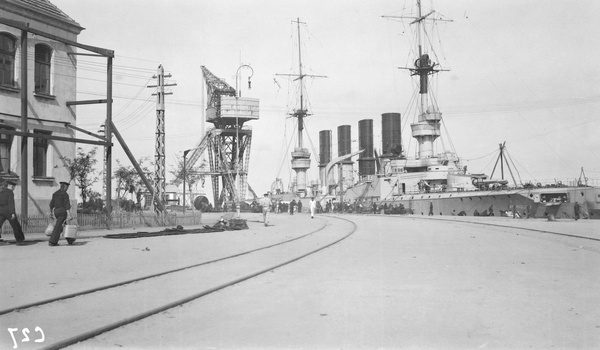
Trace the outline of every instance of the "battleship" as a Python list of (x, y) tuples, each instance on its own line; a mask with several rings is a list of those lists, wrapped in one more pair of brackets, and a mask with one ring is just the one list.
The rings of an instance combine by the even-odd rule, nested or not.
[[(515, 179), (506, 155), (506, 145), (501, 142), (497, 160), (491, 175), (470, 173), (456, 153), (449, 151), (435, 152), (434, 143), (441, 134), (442, 114), (430, 92), (429, 86), (431, 77), (445, 70), (437, 63), (433, 62), (431, 48), (423, 46), (423, 40), (426, 36), (424, 23), (429, 20), (445, 20), (441, 18), (431, 18), (435, 12), (422, 13), (421, 4), (417, 0), (417, 13), (412, 17), (406, 17), (416, 28), (416, 57), (412, 66), (404, 68), (416, 82), (417, 95), (416, 121), (410, 125), (412, 138), (416, 140), (418, 149), (414, 157), (407, 157), (402, 145), (401, 113), (385, 113), (381, 115), (382, 142), (381, 155), (373, 147), (373, 119), (360, 120), (358, 133), (359, 151), (351, 152), (350, 125), (338, 126), (338, 157), (331, 160), (331, 130), (322, 130), (319, 134), (319, 182), (313, 189), (313, 194), (321, 200), (342, 208), (359, 204), (363, 208), (394, 208), (399, 212), (420, 215), (497, 216), (549, 218), (581, 218), (600, 219), (600, 188), (589, 185), (582, 168), (579, 180), (566, 183), (558, 181), (552, 184), (522, 183)], [(358, 178), (355, 182), (352, 158), (358, 156)], [(294, 193), (299, 197), (312, 196), (303, 189)], [(497, 166), (502, 174), (498, 180), (492, 178)], [(512, 183), (505, 179), (506, 171), (512, 176)], [(337, 180), (333, 177), (337, 172)]]

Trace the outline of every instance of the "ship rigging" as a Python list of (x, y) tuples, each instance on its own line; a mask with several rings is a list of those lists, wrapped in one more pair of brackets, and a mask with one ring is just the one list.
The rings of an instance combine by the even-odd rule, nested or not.
[[(311, 115), (308, 110), (305, 98), (305, 84), (304, 80), (307, 78), (327, 78), (323, 75), (318, 75), (306, 74), (302, 61), (302, 44), (300, 28), (300, 24), (306, 24), (305, 22), (301, 22), (299, 18), (291, 22), (296, 24), (298, 44), (298, 72), (291, 74), (275, 74), (278, 76), (282, 76), (290, 78), (294, 78), (293, 81), (297, 82), (299, 95), (299, 104), (290, 115), (297, 120), (296, 126), (297, 134), (297, 145), (291, 153), (291, 164), (292, 168), (296, 173), (295, 185), (292, 189), (293, 193), (301, 197), (305, 197), (309, 193), (307, 183), (307, 171), (310, 167), (311, 162), (309, 150), (304, 145), (304, 139), (303, 134), (305, 122), (304, 119)], [(275, 184), (280, 180), (277, 176)]]

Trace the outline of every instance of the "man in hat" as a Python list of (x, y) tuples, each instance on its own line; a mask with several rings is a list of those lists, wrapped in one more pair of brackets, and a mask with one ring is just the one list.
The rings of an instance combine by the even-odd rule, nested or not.
[(268, 192), (264, 194), (264, 197), (259, 200), (259, 203), (262, 207), (263, 218), (264, 226), (268, 226), (269, 213), (271, 209), (271, 201), (269, 198), (269, 194)]
[(6, 180), (2, 179), (0, 182), (0, 229), (6, 220), (8, 220), (13, 230), (14, 235), (17, 242), (21, 242), (25, 240), (21, 226), (17, 218), (15, 210), (14, 195), (13, 190), (16, 185), (16, 182), (12, 180)]
[(71, 206), (69, 196), (67, 192), (69, 186), (69, 182), (60, 182), (60, 189), (55, 192), (52, 196), (52, 199), (50, 203), (50, 216), (52, 219), (56, 217), (54, 228), (49, 240), (49, 245), (54, 246), (58, 245), (59, 238), (63, 230), (63, 225), (66, 220), (70, 220), (71, 216), (70, 211)]

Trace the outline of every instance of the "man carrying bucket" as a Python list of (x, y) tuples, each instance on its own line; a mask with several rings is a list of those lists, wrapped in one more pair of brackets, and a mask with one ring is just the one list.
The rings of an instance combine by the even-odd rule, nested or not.
[(70, 208), (71, 208), (69, 196), (67, 192), (69, 186), (69, 182), (60, 182), (60, 189), (55, 192), (52, 196), (52, 199), (50, 203), (50, 216), (52, 220), (56, 216), (56, 221), (51, 235), (49, 241), (49, 246), (57, 246), (61, 234), (63, 230), (63, 225), (65, 221), (71, 219)]

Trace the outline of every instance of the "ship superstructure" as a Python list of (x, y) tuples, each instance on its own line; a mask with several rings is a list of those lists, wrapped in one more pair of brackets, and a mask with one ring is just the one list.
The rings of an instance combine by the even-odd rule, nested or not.
[[(417, 13), (415, 17), (408, 16), (400, 18), (411, 20), (410, 24), (416, 26), (417, 57), (414, 61), (414, 66), (405, 68), (417, 81), (418, 92), (417, 113), (417, 121), (411, 124), (411, 136), (416, 139), (418, 149), (416, 158), (407, 158), (402, 153), (395, 157), (384, 158), (386, 161), (384, 167), (387, 174), (394, 174), (402, 180), (398, 183), (398, 193), (416, 193), (422, 190), (442, 190), (453, 191), (474, 189), (468, 178), (464, 176), (464, 169), (461, 165), (459, 157), (451, 151), (446, 151), (436, 154), (434, 150), (434, 141), (441, 136), (441, 128), (442, 114), (435, 100), (430, 96), (431, 92), (429, 88), (431, 77), (442, 70), (438, 63), (432, 61), (432, 48), (423, 45), (423, 38), (426, 37), (425, 22), (429, 20), (445, 20), (438, 17), (433, 18), (434, 10), (423, 15), (420, 1), (417, 1)], [(381, 118), (391, 118), (385, 115)]]
[[(411, 125), (411, 135), (416, 141), (418, 147), (414, 157), (409, 157), (402, 146), (401, 131), (401, 114), (394, 112), (382, 114), (382, 151), (380, 156), (373, 152), (372, 119), (359, 121), (359, 152), (352, 154), (346, 149), (347, 155), (333, 159), (326, 168), (342, 163), (342, 159), (351, 163), (350, 158), (359, 153), (359, 181), (348, 188), (342, 185), (343, 175), (339, 175), (339, 184), (333, 187), (326, 171), (320, 180), (329, 186), (322, 186), (322, 194), (330, 197), (335, 196), (339, 203), (364, 203), (363, 207), (371, 207), (372, 203), (381, 208), (395, 208), (399, 212), (427, 215), (467, 215), (471, 216), (508, 215), (534, 217), (575, 217), (576, 210), (593, 219), (600, 219), (600, 188), (588, 185), (585, 178), (569, 183), (557, 182), (553, 184), (519, 184), (514, 177), (511, 186), (504, 178), (504, 165), (509, 165), (505, 158), (505, 145), (501, 142), (499, 156), (496, 164), (501, 166), (501, 179), (493, 179), (484, 174), (471, 174), (460, 164), (460, 159), (454, 152), (446, 150), (435, 152), (435, 142), (441, 135), (442, 114), (429, 88), (431, 78), (443, 69), (432, 59), (435, 55), (422, 44), (426, 35), (424, 22), (446, 20), (434, 11), (422, 14), (421, 1), (417, 1), (416, 15), (396, 18), (408, 19), (416, 28), (416, 57), (412, 66), (404, 68), (417, 80), (418, 98), (415, 121)], [(376, 172), (370, 167), (373, 162), (376, 166)]]

